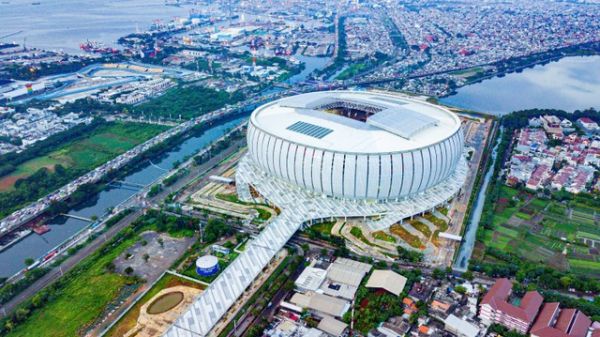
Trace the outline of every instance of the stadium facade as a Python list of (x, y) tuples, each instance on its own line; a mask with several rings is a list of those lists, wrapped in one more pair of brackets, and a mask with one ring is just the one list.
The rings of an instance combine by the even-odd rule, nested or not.
[(317, 194), (338, 198), (386, 201), (395, 200), (427, 190), (448, 178), (455, 170), (462, 153), (464, 140), (458, 117), (445, 109), (426, 103), (366, 92), (316, 92), (282, 99), (260, 107), (251, 116), (248, 128), (248, 155), (257, 168), (272, 176)]

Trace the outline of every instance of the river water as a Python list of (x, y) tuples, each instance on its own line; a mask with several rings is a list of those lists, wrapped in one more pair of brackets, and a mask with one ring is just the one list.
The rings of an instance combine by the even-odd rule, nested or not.
[(534, 108), (555, 108), (570, 111), (592, 107), (600, 108), (600, 56), (584, 56), (582, 57), (567, 57), (555, 62), (526, 69), (519, 73), (510, 73), (503, 77), (497, 77), (457, 89), (457, 94), (439, 100), (445, 104), (481, 112), (485, 112), (497, 115), (502, 115), (513, 111)]
[(492, 177), (497, 155), (497, 151), (502, 133), (502, 128), (501, 128), (498, 136), (498, 140), (493, 149), (491, 156), (491, 163), (484, 177), (481, 187), (472, 207), (472, 209), (466, 229), (463, 235), (463, 240), (459, 249), (454, 265), (454, 270), (467, 271), (469, 260), (472, 254), (476, 239), (476, 235), (482, 214), (488, 187)]
[(331, 58), (326, 57), (307, 56), (301, 55), (295, 55), (294, 57), (305, 64), (305, 68), (299, 73), (291, 77), (287, 81), (288, 84), (294, 84), (303, 81), (315, 70), (324, 68)]
[[(42, 257), (52, 249), (77, 232), (88, 226), (88, 222), (67, 217), (57, 217), (47, 223), (52, 230), (44, 235), (31, 234), (11, 247), (0, 253), (0, 277), (9, 277), (25, 267), (24, 260), (30, 257), (36, 259)], [(229, 130), (246, 121), (247, 117), (238, 117), (208, 129), (200, 135), (188, 138), (178, 146), (165, 153), (151, 162), (148, 162), (122, 180), (128, 183), (145, 185), (153, 181), (172, 168), (174, 163), (194, 154), (225, 134)], [(116, 206), (136, 193), (138, 189), (134, 187), (121, 186), (123, 187), (108, 187), (87, 202), (70, 211), (69, 214), (89, 218), (94, 215), (99, 216), (103, 215), (108, 208)]]

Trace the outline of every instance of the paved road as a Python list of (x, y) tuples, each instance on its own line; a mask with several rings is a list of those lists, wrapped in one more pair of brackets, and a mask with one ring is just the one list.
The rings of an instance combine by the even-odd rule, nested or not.
[[(129, 225), (143, 213), (143, 210), (138, 210), (128, 215), (111, 227), (104, 233), (63, 262), (59, 267), (54, 268), (10, 301), (0, 308), (0, 316), (4, 316), (14, 310), (18, 305), (49, 285), (53, 283), (65, 273), (69, 271), (82, 260), (98, 249), (107, 241), (114, 237), (116, 234)], [(239, 149), (239, 142), (234, 142), (231, 146), (201, 165), (192, 167), (189, 174), (180, 179), (174, 184), (166, 188), (157, 195), (149, 200), (151, 204), (162, 200), (171, 193), (183, 187), (200, 175), (206, 176), (217, 172), (218, 168), (217, 165), (225, 158)]]

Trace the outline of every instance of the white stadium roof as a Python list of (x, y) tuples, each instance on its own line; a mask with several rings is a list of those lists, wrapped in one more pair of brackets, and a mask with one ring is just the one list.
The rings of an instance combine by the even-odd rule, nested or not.
[[(297, 143), (336, 152), (359, 153), (377, 153), (402, 152), (422, 148), (443, 141), (459, 130), (461, 122), (456, 115), (441, 107), (419, 100), (380, 93), (349, 91), (326, 91), (315, 92), (284, 98), (259, 107), (251, 117), (251, 122), (257, 127), (270, 134)], [(359, 110), (366, 109), (370, 114), (365, 122), (327, 112), (330, 107), (342, 104)]]

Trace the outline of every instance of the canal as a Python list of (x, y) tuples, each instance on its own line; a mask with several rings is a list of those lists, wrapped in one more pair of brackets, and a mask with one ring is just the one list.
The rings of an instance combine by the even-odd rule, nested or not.
[(496, 143), (492, 151), (491, 158), (491, 162), (486, 172), (480, 189), (472, 207), (467, 226), (463, 236), (463, 240), (457, 254), (453, 268), (459, 271), (466, 271), (474, 248), (478, 227), (480, 222), (487, 193), (487, 192), (494, 170), (498, 147), (502, 136), (503, 129), (501, 126), (496, 139)]
[[(176, 147), (164, 153), (159, 157), (147, 162), (121, 180), (134, 185), (130, 186), (109, 186), (86, 202), (71, 210), (68, 214), (88, 218), (95, 216), (102, 216), (108, 209), (116, 206), (138, 192), (138, 188), (131, 187), (138, 184), (146, 185), (152, 182), (169, 170), (173, 168), (174, 163), (183, 161), (187, 157), (192, 156), (222, 136), (228, 131), (246, 121), (247, 115), (228, 120), (206, 130), (200, 135), (191, 137), (185, 140)], [(10, 277), (25, 267), (24, 261), (28, 258), (36, 259), (42, 257), (52, 249), (76, 233), (89, 226), (89, 222), (63, 216), (59, 216), (46, 222), (52, 230), (42, 235), (31, 234), (4, 251), (0, 255), (0, 277)]]

